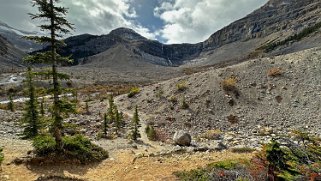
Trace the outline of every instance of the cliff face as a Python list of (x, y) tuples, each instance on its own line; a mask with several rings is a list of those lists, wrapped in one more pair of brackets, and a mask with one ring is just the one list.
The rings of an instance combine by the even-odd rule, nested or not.
[(238, 41), (246, 41), (252, 39), (258, 38), (262, 38), (270, 35), (274, 33), (284, 33), (288, 32), (292, 35), (298, 33), (306, 27), (308, 27), (316, 23), (321, 21), (321, 1), (317, 0), (270, 0), (267, 4), (250, 14), (244, 18), (237, 21), (227, 26), (210, 36), (210, 38), (204, 42), (205, 49), (214, 49), (224, 45), (230, 43)]
[[(98, 54), (120, 44), (126, 47), (149, 62), (160, 65), (169, 66), (178, 66), (190, 61), (190, 60), (203, 58), (208, 59), (208, 64), (213, 64), (230, 60), (237, 59), (241, 56), (246, 57), (258, 48), (267, 45), (268, 43), (281, 41), (288, 37), (292, 36), (301, 32), (308, 27), (314, 26), (317, 22), (321, 22), (321, 0), (270, 0), (267, 4), (245, 17), (239, 20), (234, 22), (213, 34), (208, 39), (203, 42), (195, 44), (181, 44), (165, 45), (157, 41), (150, 40), (143, 37), (131, 29), (121, 28), (114, 30), (109, 35), (96, 36), (87, 34), (73, 37), (66, 39), (67, 46), (61, 51), (64, 55), (68, 55), (72, 54), (77, 63), (81, 63), (86, 57)], [(296, 51), (311, 47), (301, 46), (297, 46)], [(317, 40), (312, 47), (317, 46), (321, 45)], [(239, 49), (238, 51), (231, 55), (231, 50)]]

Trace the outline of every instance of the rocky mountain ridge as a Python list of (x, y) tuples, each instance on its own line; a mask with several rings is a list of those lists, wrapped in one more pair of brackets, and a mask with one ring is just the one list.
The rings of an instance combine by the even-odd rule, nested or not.
[(0, 35), (1, 35), (7, 39), (7, 41), (8, 41), (18, 49), (25, 52), (30, 52), (41, 49), (44, 47), (34, 42), (33, 41), (27, 40), (22, 37), (27, 36), (31, 36), (39, 34), (36, 32), (29, 32), (17, 29), (12, 27), (5, 23), (0, 21)]
[[(319, 22), (321, 22), (321, 2), (317, 0), (270, 0), (267, 4), (245, 17), (223, 28), (212, 35), (206, 41), (195, 44), (177, 44), (169, 45), (163, 44), (157, 41), (147, 39), (132, 30), (125, 28), (120, 28), (112, 31), (110, 34), (98, 36), (92, 35), (80, 35), (66, 39), (67, 47), (63, 48), (62, 53), (66, 55), (73, 54), (73, 58), (78, 62), (82, 63), (83, 58), (97, 54), (107, 50), (119, 44), (123, 45), (144, 59), (155, 64), (167, 66), (179, 66), (184, 64), (193, 62), (199, 65), (211, 65), (222, 62), (241, 59), (245, 59), (257, 56), (289, 53), (319, 46), (321, 41), (321, 36), (318, 32), (320, 28), (316, 28), (304, 37), (308, 41), (315, 41), (311, 44), (301, 43), (303, 41), (292, 41), (282, 46), (277, 46), (274, 51), (265, 52), (263, 47), (276, 43), (312, 27)], [(232, 50), (236, 53), (231, 52)]]

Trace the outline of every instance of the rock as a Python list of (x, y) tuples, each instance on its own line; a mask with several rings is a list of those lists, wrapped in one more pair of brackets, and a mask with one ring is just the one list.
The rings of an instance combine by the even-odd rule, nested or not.
[(179, 131), (175, 132), (175, 133), (173, 137), (173, 140), (176, 145), (183, 146), (190, 146), (191, 144), (191, 135), (188, 133), (184, 131)]
[(227, 149), (227, 146), (220, 141), (218, 142), (216, 142), (215, 145), (212, 146), (211, 144), (211, 148), (215, 150), (220, 151)]

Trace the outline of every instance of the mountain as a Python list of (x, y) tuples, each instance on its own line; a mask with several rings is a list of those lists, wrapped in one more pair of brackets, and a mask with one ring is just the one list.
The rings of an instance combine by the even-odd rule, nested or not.
[(8, 40), (0, 35), (0, 62), (1, 72), (9, 71), (23, 66), (21, 62), (22, 57), (26, 54), (25, 53), (18, 49), (9, 42), (8, 41)]
[(177, 66), (185, 64), (210, 65), (230, 61), (239, 61), (253, 57), (275, 55), (289, 53), (318, 46), (321, 44), (321, 36), (319, 32), (321, 25), (321, 1), (317, 0), (271, 0), (260, 8), (252, 13), (241, 19), (232, 23), (213, 34), (206, 41), (195, 44), (180, 44), (166, 45), (159, 42), (147, 39), (130, 29), (124, 28), (120, 28), (112, 31), (106, 35), (97, 36), (87, 34), (71, 37), (65, 40), (67, 46), (60, 52), (66, 55), (72, 54), (77, 63), (86, 63), (86, 57), (98, 54), (118, 45), (123, 45), (150, 63), (167, 66)]
[(159, 65), (174, 66), (181, 65), (185, 59), (197, 56), (201, 49), (201, 44), (194, 45), (190, 44), (165, 45), (157, 41), (150, 40), (140, 35), (134, 31), (130, 29), (124, 28), (119, 28), (112, 31), (107, 35), (96, 36), (87, 34), (71, 37), (66, 39), (65, 42), (68, 45), (62, 49), (60, 53), (64, 55), (68, 55), (72, 54), (74, 59), (81, 63), (84, 61), (80, 59), (90, 56), (103, 52), (113, 47), (121, 44), (125, 46), (133, 52), (149, 62)]
[(124, 83), (142, 83), (142, 84), (160, 81), (184, 75), (184, 72), (178, 67), (170, 67), (158, 65), (150, 62), (144, 58), (139, 55), (134, 53), (131, 48), (121, 44), (118, 44), (101, 53), (85, 58), (84, 62), (81, 65), (68, 67), (62, 67), (63, 71), (71, 75), (72, 75), (74, 82), (89, 84), (96, 83), (100, 84), (117, 83), (115, 84)]
[(29, 32), (20, 30), (12, 27), (5, 23), (0, 21), (0, 35), (2, 35), (4, 37), (12, 44), (17, 48), (25, 52), (30, 52), (38, 50), (43, 48), (44, 47), (40, 45), (28, 40), (24, 39), (23, 36), (27, 36), (38, 35), (38, 33), (34, 32)]
[(210, 36), (210, 38), (203, 42), (203, 49), (201, 57), (207, 57), (207, 63), (211, 64), (211, 63), (219, 61), (226, 61), (232, 59), (242, 59), (263, 54), (270, 55), (284, 54), (293, 52), (314, 47), (321, 45), (321, 37), (319, 32), (321, 27), (321, 1), (317, 0), (271, 0), (262, 7), (252, 13), (241, 19), (232, 23)]

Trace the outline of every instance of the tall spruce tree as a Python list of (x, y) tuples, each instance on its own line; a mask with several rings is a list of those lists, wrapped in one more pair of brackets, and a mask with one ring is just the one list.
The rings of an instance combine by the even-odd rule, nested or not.
[(9, 101), (7, 105), (7, 109), (11, 111), (12, 112), (16, 111), (15, 110), (14, 106), (13, 95), (11, 94), (14, 94), (9, 92), (9, 97), (8, 95)]
[(68, 12), (66, 8), (57, 6), (58, 0), (32, 0), (34, 6), (38, 8), (39, 14), (30, 14), (32, 19), (39, 19), (45, 23), (39, 26), (42, 31), (46, 31), (50, 34), (49, 36), (33, 37), (28, 38), (37, 42), (45, 44), (49, 44), (50, 51), (45, 52), (41, 52), (34, 55), (28, 56), (25, 60), (30, 63), (45, 63), (51, 65), (51, 70), (45, 74), (52, 79), (52, 88), (50, 89), (54, 99), (53, 104), (52, 112), (53, 122), (52, 127), (53, 135), (55, 139), (56, 143), (56, 150), (63, 150), (62, 135), (61, 131), (63, 128), (63, 114), (67, 114), (71, 110), (72, 106), (67, 103), (62, 101), (58, 96), (63, 92), (58, 79), (69, 77), (59, 73), (58, 74), (57, 67), (60, 63), (72, 61), (67, 57), (63, 57), (58, 54), (57, 49), (64, 44), (60, 39), (62, 39), (64, 35), (69, 33), (73, 29), (73, 25), (67, 21), (65, 17)]
[(104, 114), (103, 129), (103, 133), (106, 139), (107, 136), (108, 124), (108, 118), (107, 114)]
[(107, 115), (110, 122), (111, 123), (113, 123), (115, 120), (115, 106), (113, 98), (113, 94), (112, 96), (111, 94), (108, 100), (109, 102), (109, 106), (107, 111)]
[(32, 138), (38, 135), (40, 126), (40, 121), (38, 109), (38, 105), (35, 88), (33, 81), (34, 74), (29, 66), (28, 69), (26, 78), (26, 82), (27, 92), (29, 100), (26, 102), (26, 106), (24, 115), (22, 119), (22, 123), (24, 128), (23, 133), (23, 138), (27, 139)]
[(133, 127), (132, 134), (131, 136), (132, 140), (136, 141), (139, 137), (140, 139), (140, 134), (138, 129), (140, 120), (139, 121), (138, 110), (137, 106), (136, 106), (134, 115), (132, 121)]

